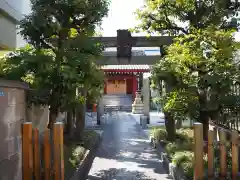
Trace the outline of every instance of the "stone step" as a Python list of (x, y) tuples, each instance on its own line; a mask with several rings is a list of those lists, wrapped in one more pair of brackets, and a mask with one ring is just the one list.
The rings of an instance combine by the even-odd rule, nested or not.
[(131, 112), (132, 110), (132, 106), (126, 106), (128, 105), (120, 106), (106, 105), (104, 106), (105, 112), (120, 111)]
[(104, 95), (102, 98), (103, 105), (121, 106), (131, 106), (133, 101), (132, 100), (132, 96), (130, 95)]

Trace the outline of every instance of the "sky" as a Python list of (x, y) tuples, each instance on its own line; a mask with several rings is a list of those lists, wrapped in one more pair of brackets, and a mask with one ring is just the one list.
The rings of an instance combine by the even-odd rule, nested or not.
[[(104, 18), (102, 24), (103, 32), (103, 36), (116, 36), (117, 34), (116, 30), (121, 29), (127, 29), (132, 28), (138, 24), (138, 22), (135, 18), (134, 14), (133, 14), (136, 10), (138, 8), (144, 5), (144, 0), (112, 0), (109, 10), (109, 12), (108, 17)], [(235, 35), (236, 40), (240, 42), (240, 32), (237, 32)], [(135, 34), (131, 34), (137, 36), (145, 35), (145, 33), (141, 33)]]
[[(116, 30), (117, 31), (119, 29), (127, 29), (132, 28), (138, 24), (138, 23), (135, 19), (135, 17), (133, 13), (135, 12), (137, 8), (141, 7), (144, 3), (144, 0), (112, 0), (109, 10), (109, 12), (108, 17), (104, 18), (102, 25), (103, 31), (103, 36), (116, 36), (117, 34)], [(141, 33), (137, 35), (142, 35), (145, 33)]]
[[(134, 13), (137, 9), (144, 5), (144, 0), (112, 0), (109, 10), (108, 17), (104, 18), (102, 24), (103, 32), (103, 36), (117, 36), (117, 30), (120, 29), (126, 29), (133, 28), (139, 23), (136, 19)], [(159, 53), (159, 47), (133, 47), (133, 50), (145, 50), (145, 54), (148, 55), (158, 55)], [(133, 36), (143, 36), (147, 34), (143, 32), (141, 33), (132, 33)], [(116, 51), (116, 48), (108, 48), (109, 51), (113, 51), (112, 50)], [(148, 51), (150, 50), (155, 50), (153, 51)], [(158, 51), (156, 53), (155, 49), (156, 50)]]

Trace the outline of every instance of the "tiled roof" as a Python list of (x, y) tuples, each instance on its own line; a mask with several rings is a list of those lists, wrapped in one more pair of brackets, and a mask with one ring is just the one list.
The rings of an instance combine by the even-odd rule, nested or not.
[(150, 70), (150, 65), (105, 65), (101, 67), (101, 69), (106, 70)]

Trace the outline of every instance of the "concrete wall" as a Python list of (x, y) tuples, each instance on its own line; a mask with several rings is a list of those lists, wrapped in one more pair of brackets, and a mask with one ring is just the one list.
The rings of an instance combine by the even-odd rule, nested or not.
[(16, 21), (20, 21), (22, 18), (23, 17), (22, 12), (23, 2), (26, 0), (0, 0), (0, 10), (5, 12), (7, 14), (13, 19)]
[(7, 17), (0, 14), (0, 48), (2, 44), (3, 47), (7, 46), (6, 47), (11, 49), (16, 47), (16, 36), (17, 38), (16, 29), (16, 23)]
[(0, 47), (13, 49), (15, 48), (22, 47), (26, 45), (26, 43), (23, 39), (19, 33), (19, 29), (18, 31), (17, 26), (18, 23), (23, 17), (31, 12), (31, 5), (30, 0), (0, 0)]
[(11, 81), (0, 80), (0, 180), (22, 180), (21, 158), (21, 124), (25, 121), (26, 117), (26, 105), (25, 92), (26, 86), (22, 84), (17, 82)]

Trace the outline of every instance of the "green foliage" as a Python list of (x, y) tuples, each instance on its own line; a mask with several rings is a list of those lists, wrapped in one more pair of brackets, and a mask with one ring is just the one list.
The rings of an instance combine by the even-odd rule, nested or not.
[(155, 138), (157, 142), (160, 142), (161, 140), (165, 140), (167, 135), (166, 130), (162, 128), (153, 128), (150, 133), (151, 137), (154, 137), (154, 140)]
[(28, 15), (20, 22), (21, 34), (30, 44), (24, 48), (21, 48), (15, 51), (13, 55), (9, 56), (4, 59), (5, 63), (4, 74), (8, 79), (21, 80), (29, 83), (32, 90), (29, 94), (29, 103), (45, 105), (50, 105), (51, 109), (56, 112), (60, 110), (67, 110), (70, 108), (75, 107), (80, 103), (84, 103), (86, 98), (84, 94), (76, 94), (76, 89), (82, 88), (95, 98), (99, 97), (101, 91), (103, 82), (103, 74), (98, 68), (95, 61), (101, 54), (103, 50), (103, 46), (87, 37), (95, 35), (95, 29), (99, 24), (103, 17), (107, 15), (109, 2), (108, 0), (95, 0), (91, 1), (85, 0), (59, 0), (61, 1), (32, 0), (32, 12)]
[(65, 175), (65, 179), (69, 179), (73, 176), (76, 171), (76, 168), (78, 168), (83, 159), (86, 154), (87, 150), (93, 150), (94, 145), (96, 144), (99, 139), (99, 134), (96, 132), (92, 130), (87, 130), (83, 132), (83, 139), (81, 142), (77, 141), (70, 140), (70, 142), (68, 138), (64, 139), (64, 161)]
[(86, 34), (92, 36), (95, 32), (95, 28), (101, 21), (103, 17), (107, 15), (108, 10), (109, 2), (108, 0), (94, 0), (90, 1), (86, 0), (61, 0), (57, 1), (53, 0), (45, 1), (47, 0), (32, 0), (32, 13), (24, 18), (20, 23), (21, 33), (28, 42), (36, 47), (46, 48), (46, 49), (50, 48), (56, 51), (58, 51), (59, 46), (63, 45), (63, 40), (64, 42), (71, 37), (76, 37), (80, 34)]
[(193, 169), (194, 165), (194, 153), (191, 151), (182, 151), (180, 152), (176, 152), (173, 157), (172, 162), (177, 166), (182, 168), (185, 176), (190, 179), (194, 178), (193, 177), (194, 167)]
[(199, 111), (215, 111), (220, 109), (226, 103), (230, 104), (235, 102), (229, 102), (228, 98), (231, 94), (231, 87), (238, 79), (238, 71), (239, 65), (234, 62), (234, 54), (236, 50), (235, 43), (232, 36), (232, 31), (218, 30), (216, 26), (211, 26), (206, 29), (193, 31), (191, 34), (186, 35), (176, 38), (175, 42), (168, 48), (168, 54), (154, 67), (153, 72), (154, 79), (155, 84), (158, 84), (160, 79), (165, 81), (166, 92), (163, 96), (162, 99), (165, 111), (172, 112), (175, 118), (179, 118), (184, 119), (189, 116), (192, 119), (198, 119), (199, 115)]
[(168, 142), (166, 139), (166, 130), (162, 128), (153, 128), (152, 131), (153, 137), (157, 140), (159, 138), (166, 143), (164, 147), (165, 151), (166, 151), (167, 155), (172, 162), (174, 164), (177, 166), (182, 168), (185, 176), (191, 179), (193, 176), (193, 172), (194, 154), (192, 150), (193, 150), (193, 129), (187, 128), (182, 128), (178, 130), (177, 129), (176, 135), (177, 137), (175, 142)]
[(210, 25), (215, 25), (222, 28), (235, 28), (239, 25), (236, 18), (238, 9), (240, 4), (238, 1), (232, 2), (228, 0), (205, 0), (201, 1), (195, 0), (188, 0), (184, 1), (180, 0), (175, 1), (169, 0), (147, 0), (145, 5), (141, 8), (136, 11), (137, 19), (142, 22), (135, 28), (135, 31), (143, 31), (151, 33), (156, 32), (163, 34), (169, 34), (173, 35), (180, 34), (187, 34), (191, 32), (191, 28), (202, 29), (206, 28)]

